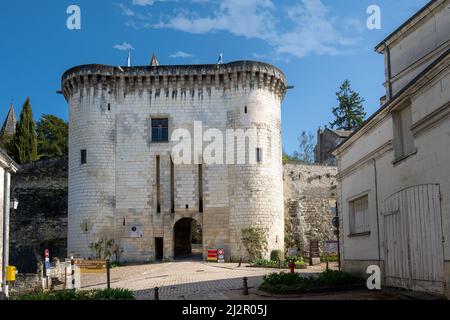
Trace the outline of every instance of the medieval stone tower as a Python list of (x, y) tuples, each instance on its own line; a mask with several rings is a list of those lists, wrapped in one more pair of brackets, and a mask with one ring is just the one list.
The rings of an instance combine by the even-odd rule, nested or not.
[[(69, 105), (69, 192), (68, 215), (68, 252), (78, 257), (92, 257), (91, 244), (103, 239), (103, 246), (108, 240), (120, 261), (147, 261), (157, 259), (170, 259), (193, 250), (192, 239), (192, 221), (197, 222), (201, 231), (201, 244), (199, 248), (205, 259), (208, 249), (224, 248), (226, 259), (236, 260), (248, 257), (247, 247), (242, 238), (242, 230), (248, 228), (260, 230), (268, 243), (263, 256), (268, 257), (272, 249), (284, 249), (284, 215), (281, 152), (281, 104), (286, 90), (284, 74), (278, 69), (265, 63), (244, 61), (215, 65), (201, 65), (159, 66), (155, 57), (150, 66), (134, 67), (118, 67), (102, 65), (86, 65), (75, 67), (65, 72), (62, 78), (62, 91)], [(193, 147), (181, 152), (183, 156), (190, 156), (191, 162), (174, 161), (173, 151), (180, 142), (173, 140), (174, 133), (180, 129), (192, 134), (190, 140), (183, 136), (182, 141), (193, 142)], [(216, 157), (214, 162), (206, 161), (205, 152)], [(243, 153), (245, 162), (238, 161)], [(211, 153), (212, 143), (217, 148)], [(203, 144), (198, 147), (199, 136)]]

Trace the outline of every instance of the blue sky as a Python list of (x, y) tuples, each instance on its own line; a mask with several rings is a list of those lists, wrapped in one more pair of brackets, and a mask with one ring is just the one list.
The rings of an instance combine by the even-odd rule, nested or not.
[[(0, 59), (2, 63), (0, 81), (0, 121), (5, 118), (11, 100), (14, 104), (17, 116), (26, 97), (30, 96), (36, 121), (42, 114), (54, 114), (67, 120), (67, 106), (62, 96), (57, 94), (62, 73), (72, 66), (91, 63), (122, 65), (126, 64), (127, 49), (131, 51), (133, 65), (146, 65), (155, 51), (161, 64), (216, 63), (219, 53), (223, 53), (225, 63), (235, 60), (259, 60), (274, 64), (285, 72), (289, 84), (296, 87), (288, 92), (282, 107), (283, 145), (286, 151), (291, 152), (297, 148), (297, 137), (302, 130), (315, 131), (332, 120), (331, 108), (336, 104), (335, 94), (341, 82), (348, 77), (353, 87), (364, 99), (368, 116), (378, 108), (380, 96), (384, 95), (384, 75), (383, 56), (374, 52), (374, 46), (429, 1), (427, 0), (225, 0), (220, 1), (210, 0), (116, 0), (112, 1), (72, 0), (48, 0), (44, 1), (2, 1), (0, 5)], [(366, 26), (368, 5), (378, 5), (381, 9), (382, 29), (370, 31)], [(81, 8), (81, 30), (67, 30), (67, 6), (75, 4)]]

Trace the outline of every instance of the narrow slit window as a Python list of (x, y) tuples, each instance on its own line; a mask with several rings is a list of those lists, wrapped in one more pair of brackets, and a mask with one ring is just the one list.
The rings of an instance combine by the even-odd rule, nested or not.
[(198, 167), (198, 185), (199, 191), (198, 189), (199, 195), (199, 212), (203, 212), (203, 169), (202, 164), (199, 164)]
[(175, 190), (175, 186), (174, 182), (175, 176), (174, 178), (175, 173), (174, 168), (174, 163), (172, 157), (170, 160), (170, 189), (171, 195), (170, 193), (171, 199), (171, 213), (175, 213), (175, 200), (174, 202), (175, 194), (174, 196)]
[(244, 109), (244, 113), (247, 114), (247, 106), (245, 106)]
[(259, 163), (263, 161), (262, 148), (256, 148), (256, 161)]
[(160, 192), (160, 156), (156, 156), (156, 173), (157, 195), (157, 213), (160, 213), (161, 211), (161, 206), (160, 197), (161, 199)]
[(82, 149), (81, 152), (81, 164), (86, 164), (87, 162), (87, 153), (86, 149)]

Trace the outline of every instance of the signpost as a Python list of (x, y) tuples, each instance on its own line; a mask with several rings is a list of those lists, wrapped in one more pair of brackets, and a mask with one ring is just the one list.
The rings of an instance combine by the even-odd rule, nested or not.
[(49, 274), (50, 265), (49, 254), (49, 250), (47, 249), (45, 249), (45, 265), (46, 275), (48, 278)]
[(49, 251), (48, 249), (45, 249), (44, 255), (45, 259), (44, 258), (45, 276), (46, 276), (45, 281), (45, 288), (48, 289), (49, 289), (49, 284), (50, 268)]
[(219, 248), (217, 251), (217, 258), (218, 263), (224, 263), (225, 261), (224, 254), (224, 250), (223, 248)]
[(338, 241), (334, 240), (325, 240), (323, 244), (323, 247), (324, 255), (330, 256), (328, 255), (337, 255), (338, 253)]

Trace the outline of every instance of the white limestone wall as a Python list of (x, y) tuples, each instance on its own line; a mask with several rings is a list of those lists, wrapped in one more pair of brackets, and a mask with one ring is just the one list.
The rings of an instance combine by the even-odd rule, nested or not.
[[(3, 211), (4, 199), (4, 178), (5, 172), (4, 168), (0, 166), (0, 231), (0, 266), (2, 266), (3, 252), (3, 227), (4, 219), (3, 221), (4, 215)], [(2, 283), (3, 275), (3, 271), (1, 267), (0, 268), (0, 283)], [(1, 292), (1, 287), (0, 290)]]
[[(379, 253), (382, 261), (384, 260), (384, 238), (383, 221), (380, 212), (383, 202), (393, 194), (405, 188), (425, 184), (439, 184), (441, 196), (442, 229), (445, 240), (443, 244), (444, 250), (445, 281), (450, 284), (450, 245), (447, 239), (450, 234), (450, 123), (449, 112), (450, 104), (450, 72), (448, 67), (438, 75), (410, 95), (413, 119), (412, 124), (415, 146), (418, 152), (399, 162), (394, 162), (394, 154), (391, 142), (393, 138), (392, 119), (391, 115), (387, 115), (341, 153), (338, 163), (339, 173), (341, 177), (339, 185), (339, 199), (342, 216), (341, 226), (342, 234), (344, 268), (363, 273), (368, 262), (377, 263)], [(369, 193), (369, 207), (370, 235), (355, 237), (349, 237), (349, 214), (348, 201), (362, 193)], [(378, 189), (375, 188), (375, 163), (377, 171)], [(381, 223), (377, 224), (377, 212), (376, 191), (378, 195), (378, 217)]]
[[(204, 252), (209, 248), (225, 247), (227, 258), (241, 256), (240, 229), (250, 226), (261, 226), (267, 228), (269, 241), (268, 253), (275, 248), (283, 249), (284, 229), (281, 160), (280, 109), (281, 100), (278, 95), (267, 89), (240, 87), (212, 86), (210, 90), (196, 86), (185, 91), (175, 84), (158, 90), (153, 87), (136, 87), (124, 83), (122, 78), (103, 84), (103, 90), (84, 89), (81, 94), (77, 91), (69, 97), (70, 121), (69, 148), (69, 252), (86, 257), (90, 255), (89, 244), (103, 237), (113, 240), (122, 249), (120, 260), (125, 261), (145, 261), (154, 259), (155, 237), (164, 237), (164, 258), (173, 259), (174, 223), (184, 217), (194, 218), (202, 225)], [(263, 164), (242, 165), (226, 164), (226, 155), (224, 150), (222, 164), (203, 163), (203, 195), (204, 213), (199, 213), (198, 163), (175, 164), (174, 186), (175, 212), (171, 213), (170, 184), (170, 152), (177, 142), (151, 143), (151, 118), (166, 116), (169, 120), (169, 134), (178, 128), (188, 129), (194, 137), (193, 129), (194, 121), (202, 122), (203, 130), (214, 128), (222, 132), (225, 140), (227, 128), (260, 128), (259, 146), (264, 150)], [(160, 158), (161, 213), (157, 212), (156, 156)], [(87, 149), (87, 164), (80, 165), (80, 151), (83, 147)], [(130, 229), (134, 226), (138, 227), (142, 236), (131, 236)], [(269, 135), (274, 141), (267, 145), (263, 143)], [(204, 142), (197, 150), (205, 149), (210, 142)], [(89, 231), (83, 232), (84, 223), (88, 221)], [(192, 161), (196, 154), (192, 149)], [(253, 149), (249, 151), (254, 155), (257, 151)], [(249, 113), (244, 114), (245, 105)]]
[[(235, 127), (247, 129), (257, 127), (259, 130), (256, 138), (251, 145), (248, 156), (254, 156), (256, 152), (255, 147), (262, 148), (263, 162), (252, 165), (229, 165), (230, 220), (230, 243), (233, 259), (247, 258), (248, 254), (241, 240), (243, 228), (256, 227), (263, 229), (267, 232), (268, 247), (264, 255), (267, 259), (270, 255), (271, 250), (278, 249), (284, 250), (284, 209), (282, 179), (280, 123), (280, 101), (272, 93), (261, 90), (254, 90), (243, 96), (235, 98), (231, 101), (232, 105), (241, 107), (235, 108), (235, 113), (230, 116), (233, 120), (229, 122), (229, 127)], [(243, 112), (246, 105), (247, 107), (247, 115)], [(237, 152), (246, 152), (241, 149)]]
[(435, 58), (450, 48), (450, 0), (445, 0), (441, 5), (434, 9), (433, 14), (429, 14), (416, 25), (413, 32), (409, 32), (402, 36), (390, 45), (391, 69), (393, 95), (397, 93), (416, 76), (435, 60)]
[[(114, 111), (108, 111), (107, 106), (111, 98), (107, 91), (99, 85), (94, 87), (77, 91), (71, 98), (69, 102), (69, 186), (68, 209), (68, 253), (78, 257), (88, 257), (92, 254), (89, 245), (93, 242), (97, 242), (102, 238), (111, 239), (114, 233), (113, 222), (116, 198), (115, 186), (115, 148), (116, 144), (115, 121)], [(81, 164), (81, 149), (87, 149), (87, 164)]]

